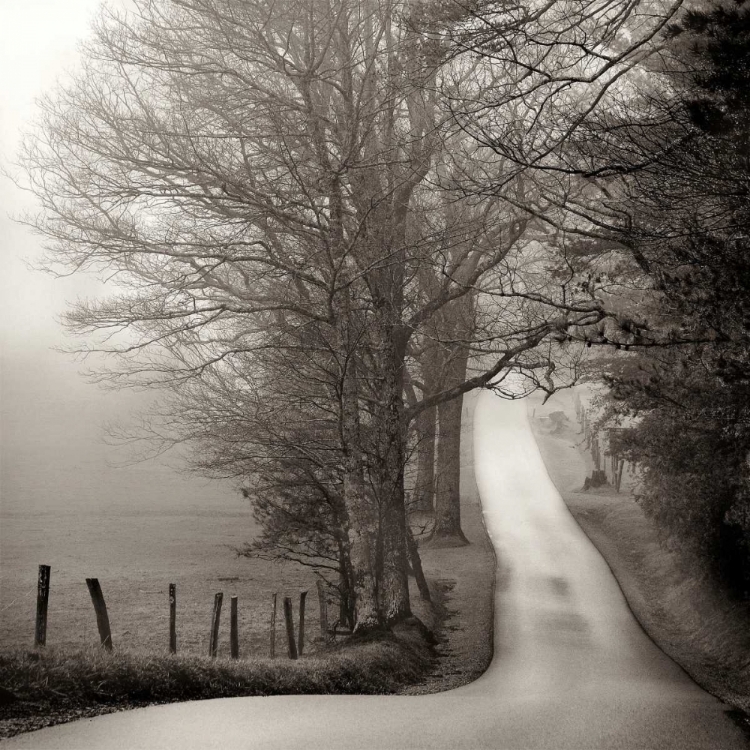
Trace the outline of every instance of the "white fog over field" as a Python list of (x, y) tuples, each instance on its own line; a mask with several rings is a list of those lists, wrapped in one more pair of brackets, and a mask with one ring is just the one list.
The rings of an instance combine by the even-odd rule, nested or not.
[[(67, 302), (100, 288), (93, 278), (56, 279), (27, 267), (41, 256), (40, 239), (13, 219), (34, 207), (33, 200), (6, 177), (0, 176), (0, 466), (0, 572), (6, 599), (20, 576), (33, 587), (38, 563), (49, 563), (63, 575), (97, 575), (102, 559), (119, 568), (149, 560), (156, 566), (166, 532), (163, 524), (141, 523), (142, 519), (159, 515), (194, 518), (189, 524), (196, 532), (205, 531), (206, 544), (218, 544), (223, 521), (230, 543), (246, 541), (251, 524), (250, 511), (230, 483), (212, 482), (178, 471), (179, 457), (173, 456), (134, 465), (125, 465), (128, 454), (104, 442), (106, 425), (127, 419), (147, 402), (143, 394), (107, 391), (86, 381), (79, 372), (86, 366), (53, 348), (71, 344), (56, 318)], [(59, 76), (76, 65), (76, 41), (84, 36), (99, 0), (0, 0), (0, 161), (5, 172), (18, 174), (13, 164), (22, 132), (29, 127), (35, 111), (34, 99), (53, 86)], [(77, 519), (96, 517), (95, 531)]]

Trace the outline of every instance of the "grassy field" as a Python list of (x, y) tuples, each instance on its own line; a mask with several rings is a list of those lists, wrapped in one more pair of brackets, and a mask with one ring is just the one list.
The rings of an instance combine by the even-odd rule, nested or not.
[[(250, 506), (230, 482), (208, 481), (185, 470), (177, 453), (133, 465), (138, 449), (112, 446), (105, 441), (104, 424), (129, 420), (130, 411), (146, 408), (143, 394), (104, 392), (74, 376), (76, 367), (60, 358), (19, 353), (3, 360), (0, 455), (0, 649), (23, 648), (33, 643), (37, 565), (52, 565), (48, 644), (55, 646), (81, 648), (98, 643), (96, 620), (84, 579), (98, 577), (107, 601), (115, 646), (160, 653), (168, 649), (168, 584), (178, 585), (178, 643), (181, 654), (206, 654), (214, 593), (239, 596), (242, 653), (267, 656), (271, 593), (275, 591), (296, 597), (301, 589), (315, 590), (314, 576), (303, 569), (236, 557), (231, 549), (252, 540), (257, 532)], [(309, 632), (317, 630), (317, 596), (309, 596)], [(226, 650), (228, 617), (222, 623), (221, 648)]]
[[(257, 532), (249, 503), (225, 494), (216, 501), (165, 502), (162, 508), (126, 508), (121, 502), (101, 507), (50, 509), (42, 513), (4, 506), (0, 531), (0, 684), (12, 689), (21, 700), (0, 710), (0, 737), (56, 723), (149, 703), (225, 696), (308, 692), (423, 693), (443, 691), (468, 683), (483, 673), (492, 657), (495, 556), (483, 523), (481, 505), (473, 475), (473, 397), (468, 397), (464, 413), (461, 487), (463, 528), (470, 546), (444, 549), (421, 546), (423, 565), (434, 598), (431, 604), (420, 600), (413, 577), (410, 581), (413, 611), (439, 638), (436, 648), (426, 649), (419, 627), (399, 626), (396, 640), (329, 649), (319, 639), (319, 612), (314, 574), (300, 566), (237, 557), (233, 549), (252, 539)], [(306, 657), (295, 664), (287, 660), (280, 607), (277, 622), (276, 661), (268, 659), (272, 593), (293, 596), (296, 623), (299, 591), (308, 590)], [(32, 653), (38, 564), (52, 565), (48, 647), (43, 654)], [(98, 576), (108, 605), (115, 653), (107, 656), (99, 647), (95, 616), (84, 578)], [(220, 632), (219, 659), (206, 658), (214, 593), (224, 592), (225, 609)], [(240, 663), (228, 661), (228, 598), (239, 596)], [(178, 615), (178, 658), (168, 656), (168, 585), (177, 583)], [(329, 622), (336, 620), (335, 608), (330, 607)]]
[[(311, 637), (320, 632), (315, 574), (301, 566), (239, 557), (232, 551), (258, 534), (250, 504), (238, 495), (204, 482), (206, 501), (190, 497), (178, 504), (179, 488), (167, 484), (175, 478), (166, 472), (160, 479), (164, 484), (164, 501), (160, 505), (128, 507), (121, 499), (82, 506), (36, 506), (26, 511), (20, 503), (3, 503), (0, 519), (0, 649), (28, 648), (33, 642), (38, 564), (52, 565), (48, 634), (48, 645), (69, 648), (86, 648), (98, 643), (96, 619), (84, 579), (98, 577), (107, 603), (115, 647), (160, 654), (168, 650), (168, 585), (177, 583), (179, 652), (190, 656), (207, 654), (212, 605), (215, 592), (224, 593), (225, 610), (232, 594), (239, 598), (240, 651), (243, 656), (268, 656), (272, 593), (293, 597), (296, 620), (299, 592), (307, 589), (306, 630)], [(455, 642), (450, 653), (463, 654), (474, 672), (489, 663), (491, 649), (494, 555), (482, 523), (481, 508), (473, 476), (472, 449), (473, 399), (469, 396), (464, 411), (461, 489), (465, 532), (473, 545), (455, 550), (423, 550), (424, 568), (435, 589), (436, 599), (448, 601), (445, 616), (455, 615), (445, 628)], [(228, 612), (223, 614), (218, 653), (228, 654)], [(416, 614), (434, 625), (435, 613), (421, 605), (414, 590)], [(329, 617), (332, 623), (337, 614), (333, 608)], [(472, 645), (458, 645), (468, 637)], [(277, 642), (282, 644), (279, 624)], [(469, 636), (466, 631), (481, 630)]]
[[(206, 654), (214, 593), (223, 592), (227, 609), (230, 595), (239, 597), (240, 648), (243, 655), (268, 656), (272, 593), (294, 598), (295, 617), (300, 590), (308, 590), (307, 629), (312, 636), (318, 632), (318, 609), (314, 575), (309, 570), (293, 565), (238, 557), (231, 549), (253, 538), (256, 530), (248, 503), (239, 501), (210, 507), (190, 507), (160, 511), (98, 510), (85, 513), (3, 514), (2, 561), (0, 568), (0, 640), (4, 649), (29, 647), (33, 642), (37, 568), (40, 563), (52, 565), (48, 636), (49, 646), (85, 648), (98, 642), (95, 616), (84, 578), (99, 577), (108, 608), (115, 646), (163, 654), (168, 648), (168, 585), (177, 583), (179, 653), (194, 655)], [(224, 613), (220, 636), (220, 653), (228, 652), (228, 615)]]
[[(647, 519), (627, 488), (618, 494), (611, 486), (582, 492), (584, 478), (592, 472), (591, 458), (583, 448), (570, 393), (559, 393), (544, 406), (538, 401), (530, 403), (530, 413), (537, 412), (532, 424), (550, 477), (578, 522), (609, 564), (638, 620), (654, 641), (703, 687), (726, 702), (745, 712), (750, 711), (750, 604), (730, 600), (708, 580), (699, 576), (689, 562), (661, 546), (653, 523)], [(540, 418), (554, 410), (563, 410), (568, 417), (567, 426), (557, 434), (550, 434)]]

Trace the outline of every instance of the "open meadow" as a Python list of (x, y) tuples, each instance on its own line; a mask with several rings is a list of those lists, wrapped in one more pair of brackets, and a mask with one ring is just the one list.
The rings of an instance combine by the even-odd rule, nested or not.
[[(254, 526), (249, 507), (196, 507), (163, 511), (94, 510), (82, 516), (63, 511), (45, 514), (5, 513), (2, 518), (2, 542), (0, 640), (5, 648), (31, 646), (33, 640), (37, 569), (39, 562), (52, 565), (48, 634), (48, 646), (82, 646), (98, 643), (96, 619), (84, 578), (99, 577), (108, 608), (115, 646), (165, 653), (168, 647), (168, 584), (177, 583), (177, 608), (178, 648), (181, 653), (206, 654), (214, 593), (224, 592), (224, 610), (219, 653), (228, 652), (228, 618), (229, 596), (239, 596), (240, 649), (244, 655), (268, 656), (272, 593), (293, 596), (296, 617), (299, 590), (310, 589), (307, 616), (309, 635), (318, 631), (318, 611), (314, 576), (300, 567), (238, 557), (231, 549), (252, 538)], [(283, 652), (280, 599), (277, 646)]]
[[(309, 589), (307, 621), (310, 636), (318, 632), (318, 610), (314, 575), (299, 567), (237, 557), (232, 549), (252, 540), (257, 532), (250, 505), (229, 482), (209, 481), (180, 469), (177, 457), (170, 456), (133, 465), (122, 465), (122, 455), (104, 442), (102, 423), (121, 418), (139, 405), (135, 396), (111, 395), (76, 378), (75, 366), (54, 352), (4, 358), (2, 387), (2, 473), (0, 513), (0, 648), (29, 647), (33, 645), (37, 571), (40, 563), (52, 566), (47, 645), (51, 647), (97, 645), (98, 638), (95, 614), (84, 579), (98, 577), (107, 603), (115, 646), (159, 652), (168, 650), (168, 584), (177, 583), (178, 651), (188, 654), (207, 654), (212, 605), (215, 592), (225, 593), (219, 653), (228, 652), (229, 596), (239, 596), (240, 649), (243, 655), (268, 656), (272, 592), (294, 597), (295, 621), (300, 590)], [(282, 644), (279, 618), (277, 644)]]

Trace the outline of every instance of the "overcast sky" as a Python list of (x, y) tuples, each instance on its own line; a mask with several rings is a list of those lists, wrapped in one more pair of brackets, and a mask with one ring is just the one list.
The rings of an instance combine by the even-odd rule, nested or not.
[[(67, 302), (101, 288), (89, 277), (57, 279), (26, 267), (40, 257), (40, 239), (12, 218), (34, 208), (34, 199), (0, 174), (0, 496), (2, 512), (20, 508), (28, 512), (56, 507), (99, 507), (106, 503), (140, 507), (158, 504), (205, 504), (207, 497), (222, 497), (226, 506), (237, 499), (232, 488), (213, 485), (210, 493), (198, 478), (172, 472), (169, 466), (181, 467), (180, 458), (167, 457), (141, 465), (115, 470), (122, 462), (120, 452), (103, 443), (106, 424), (125, 422), (148, 402), (141, 393), (104, 391), (84, 380), (79, 373), (85, 366), (52, 348), (67, 344), (57, 318)], [(77, 66), (77, 43), (88, 34), (89, 25), (100, 4), (100, 0), (0, 0), (0, 164), (12, 173), (22, 132), (30, 127), (35, 114), (35, 99), (55, 86), (56, 81)], [(0, 529), (12, 536), (13, 529), (7, 521)], [(112, 0), (120, 5), (128, 0)]]
[[(4, 168), (12, 172), (22, 132), (29, 128), (34, 116), (36, 97), (54, 86), (59, 77), (76, 66), (78, 41), (88, 33), (89, 24), (99, 5), (99, 0), (0, 0), (0, 160)], [(39, 239), (13, 221), (13, 217), (34, 207), (33, 200), (5, 177), (0, 177), (0, 255), (2, 266), (0, 277), (0, 325), (2, 332), (1, 344), (6, 367), (8, 356), (30, 348), (47, 347), (59, 342), (61, 331), (54, 318), (64, 306), (64, 300), (76, 296), (85, 286), (85, 280), (56, 281), (40, 273), (30, 271), (24, 263), (39, 257)]]

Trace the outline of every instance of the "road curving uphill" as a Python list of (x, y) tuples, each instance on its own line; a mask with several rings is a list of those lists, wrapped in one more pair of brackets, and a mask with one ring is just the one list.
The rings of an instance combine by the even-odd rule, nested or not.
[(214, 700), (161, 706), (108, 715), (18, 736), (4, 743), (7, 749), (63, 750), (256, 749), (357, 750), (436, 749), (557, 750), (582, 748), (637, 750), (739, 749), (747, 747), (744, 736), (726, 715), (726, 706), (700, 688), (647, 637), (631, 613), (609, 567), (573, 519), (550, 480), (529, 427), (524, 403), (503, 401), (486, 391), (478, 398), (474, 422), (475, 468), (486, 524), (499, 559), (495, 606), (495, 654), (487, 673), (470, 685), (443, 693), (423, 696), (286, 696)]

